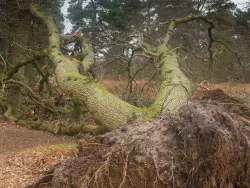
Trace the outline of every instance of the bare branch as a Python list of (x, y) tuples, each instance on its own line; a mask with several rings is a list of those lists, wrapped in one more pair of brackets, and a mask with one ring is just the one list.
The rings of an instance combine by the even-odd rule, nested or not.
[(241, 66), (245, 68), (249, 66), (250, 66), (250, 63), (246, 65), (243, 65), (242, 60), (241, 62), (241, 58), (238, 52), (233, 51), (229, 46), (228, 44), (227, 46), (227, 44), (223, 42), (218, 40), (215, 40), (213, 41), (222, 45), (231, 53), (236, 57), (238, 62)]
[(1, 75), (1, 80), (2, 90), (0, 96), (3, 96), (4, 94), (5, 87), (4, 80), (4, 74), (6, 71), (6, 62), (4, 58), (3, 58), (1, 54), (0, 55), (1, 60), (2, 58), (3, 64), (3, 71)]
[(183, 46), (181, 46), (175, 49), (180, 49), (186, 52), (191, 54), (196, 58), (198, 58), (205, 62), (208, 62), (209, 64), (210, 60), (204, 57), (197, 55), (196, 53), (189, 50)]
[(174, 30), (177, 24), (186, 23), (197, 20), (201, 20), (208, 24), (209, 24), (208, 33), (210, 41), (209, 44), (208, 51), (209, 49), (209, 52), (212, 47), (213, 38), (212, 37), (212, 31), (215, 27), (213, 23), (214, 22), (209, 21), (207, 17), (206, 16), (190, 14), (189, 16), (182, 18), (175, 19), (171, 21), (169, 25), (168, 30), (164, 38), (163, 43), (164, 45), (168, 46), (168, 43), (172, 36), (174, 32)]
[(139, 33), (139, 41), (140, 45), (146, 53), (147, 53), (154, 56), (158, 56), (158, 54), (154, 52), (154, 51), (149, 44), (147, 44), (144, 40), (143, 34), (141, 33)]
[(48, 55), (48, 51), (47, 49), (43, 49), (43, 50), (37, 52), (36, 51), (34, 55), (30, 56), (23, 60), (18, 63), (4, 74), (3, 80), (6, 81), (12, 78), (13, 75), (18, 72), (19, 69), (24, 66), (31, 63), (35, 60), (37, 60), (44, 57)]
[(64, 109), (56, 108), (52, 108), (47, 106), (40, 101), (40, 99), (34, 91), (27, 85), (19, 81), (15, 80), (9, 80), (4, 83), (9, 84), (14, 84), (25, 89), (28, 93), (28, 96), (39, 106), (48, 111), (52, 113), (68, 113), (70, 112)]
[(52, 74), (48, 73), (44, 74), (40, 67), (39, 66), (35, 60), (33, 63), (33, 64), (37, 70), (38, 72), (42, 77), (42, 78), (39, 82), (39, 91), (42, 91), (44, 83), (45, 82), (47, 84), (50, 94), (52, 93), (48, 80), (48, 77)]

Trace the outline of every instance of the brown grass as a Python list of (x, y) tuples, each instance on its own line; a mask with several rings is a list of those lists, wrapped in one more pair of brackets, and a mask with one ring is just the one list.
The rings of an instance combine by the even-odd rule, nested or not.
[(130, 89), (128, 86), (128, 82), (125, 80), (115, 80), (105, 79), (107, 80), (102, 80), (101, 82), (109, 91), (132, 104), (138, 106), (147, 106), (151, 104), (154, 100), (158, 90), (159, 85), (154, 81), (149, 82), (145, 79), (135, 80), (133, 82), (132, 92), (130, 94)]
[(250, 94), (250, 84), (238, 83), (219, 83), (217, 84), (209, 83), (208, 87), (210, 88), (208, 89), (218, 89), (218, 88), (222, 90), (227, 94), (230, 95), (234, 95), (242, 91), (246, 92)]
[[(144, 79), (139, 79), (141, 80), (135, 80), (133, 83), (133, 91), (140, 89), (143, 90), (142, 93), (142, 95), (146, 96), (152, 98), (150, 97), (155, 97), (157, 90), (157, 84), (154, 82), (152, 82), (148, 83), (148, 81)], [(111, 80), (102, 80), (101, 82), (108, 90), (116, 92), (119, 94), (120, 93), (127, 93), (129, 92), (127, 86), (128, 82), (127, 81)]]
[(70, 148), (59, 148), (57, 149), (39, 149), (31, 151), (21, 152), (4, 155), (0, 155), (0, 188), (22, 188), (31, 185), (37, 181), (42, 177), (48, 174), (54, 165), (57, 165), (64, 161), (68, 159), (72, 159), (75, 155), (74, 153), (74, 149)]
[[(105, 79), (107, 80), (102, 80), (101, 83), (110, 91), (116, 95), (122, 98), (128, 99), (128, 102), (132, 102), (127, 98), (131, 97), (129, 98), (137, 99), (139, 102), (139, 106), (150, 105), (154, 100), (158, 90), (159, 84), (158, 84), (154, 81), (148, 82), (148, 81), (144, 79), (136, 80), (133, 82), (133, 90), (131, 94), (129, 94), (129, 88), (127, 88), (127, 81), (121, 80), (117, 80)], [(250, 102), (250, 84), (244, 83), (207, 83), (209, 84), (205, 86), (210, 90), (220, 89), (224, 91), (227, 95), (236, 97), (245, 101), (246, 102)]]

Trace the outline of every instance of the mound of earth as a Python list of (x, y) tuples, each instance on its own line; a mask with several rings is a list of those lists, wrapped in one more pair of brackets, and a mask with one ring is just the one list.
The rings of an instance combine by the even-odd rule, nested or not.
[[(226, 98), (225, 94), (217, 91), (209, 94), (215, 99), (212, 100), (207, 93), (207, 98), (200, 101), (196, 101), (190, 102), (184, 106), (174, 115), (163, 116), (151, 122), (140, 123), (129, 125), (125, 125), (105, 135), (93, 137), (84, 135), (79, 141), (79, 149), (81, 157), (71, 160), (66, 161), (54, 169), (53, 177), (48, 182), (44, 181), (42, 183), (51, 183), (51, 187), (89, 187), (93, 188), (102, 187), (112, 188), (133, 187), (138, 188), (145, 187), (150, 188), (155, 187), (159, 188), (172, 187), (226, 187), (250, 187), (250, 124), (248, 120), (241, 116), (235, 113), (234, 105), (246, 108), (241, 110), (247, 110), (247, 107), (232, 98), (228, 98), (224, 101), (218, 97)], [(34, 186), (35, 187), (41, 187), (41, 181)], [(215, 97), (216, 92), (219, 96)]]
[(203, 95), (201, 99), (202, 100), (205, 102), (214, 102), (214, 104), (217, 104), (223, 106), (227, 109), (228, 112), (233, 113), (239, 115), (248, 119), (250, 119), (250, 108), (249, 104), (247, 104), (240, 100), (230, 96), (226, 94), (220, 89), (217, 89), (213, 90), (208, 90), (204, 91)]
[(191, 101), (180, 109), (176, 115), (163, 116), (151, 122), (147, 122), (130, 125), (125, 125), (111, 132), (101, 136), (94, 136), (82, 135), (78, 141), (79, 151), (78, 156), (73, 148), (42, 149), (34, 150), (34, 148), (58, 144), (71, 145), (75, 140), (71, 137), (56, 136), (45, 132), (30, 130), (20, 127), (13, 123), (0, 122), (0, 187), (108, 187), (133, 187), (137, 188), (146, 187), (218, 187), (250, 187), (250, 107), (242, 101), (226, 95), (221, 89), (215, 90), (204, 90), (201, 100)]

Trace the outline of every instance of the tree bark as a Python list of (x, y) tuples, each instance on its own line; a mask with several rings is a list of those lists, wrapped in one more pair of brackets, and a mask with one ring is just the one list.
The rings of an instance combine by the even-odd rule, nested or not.
[(80, 75), (78, 68), (82, 62), (84, 68), (88, 70), (94, 59), (93, 56), (93, 52), (91, 47), (87, 48), (88, 51), (84, 61), (80, 62), (77, 60), (63, 55), (60, 50), (60, 37), (52, 16), (47, 13), (41, 11), (36, 5), (32, 4), (30, 9), (32, 14), (43, 21), (47, 26), (49, 33), (49, 43), (50, 41), (48, 56), (56, 67), (56, 78), (59, 86), (66, 92), (71, 94), (74, 100), (83, 105), (92, 113), (94, 118), (99, 124), (103, 125), (106, 129), (111, 130), (120, 125), (136, 121), (147, 120), (155, 118), (160, 112), (165, 113), (168, 111), (175, 111), (187, 101), (189, 88), (189, 81), (188, 79), (179, 68), (177, 57), (173, 50), (167, 47), (167, 41), (171, 37), (168, 35), (172, 30), (167, 34), (162, 44), (157, 47), (154, 54), (157, 55), (162, 65), (162, 75), (163, 81), (159, 92), (153, 105), (148, 108), (139, 108), (129, 104), (120, 99), (109, 92), (100, 84), (96, 81), (86, 76)]

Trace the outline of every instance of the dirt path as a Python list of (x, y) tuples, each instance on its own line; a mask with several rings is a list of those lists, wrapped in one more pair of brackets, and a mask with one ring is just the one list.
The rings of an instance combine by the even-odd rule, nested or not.
[(57, 165), (64, 161), (68, 159), (74, 158), (76, 155), (76, 150), (74, 146), (75, 142), (74, 137), (62, 136), (55, 136), (52, 134), (45, 132), (33, 130), (29, 130), (16, 125), (15, 123), (5, 122), (0, 122), (0, 188), (23, 188), (31, 185), (36, 182), (48, 172), (55, 165)]
[(19, 126), (13, 123), (7, 122), (0, 122), (0, 155), (15, 152), (17, 152), (29, 149), (33, 149), (42, 146), (49, 146), (59, 144), (74, 144), (74, 141), (75, 142), (73, 137), (55, 135), (45, 132), (33, 130), (29, 130), (25, 128)]

